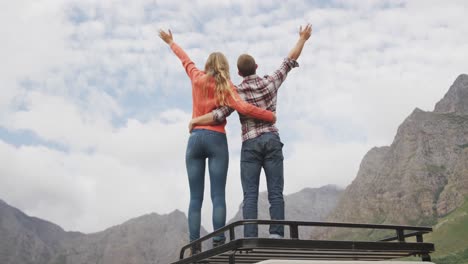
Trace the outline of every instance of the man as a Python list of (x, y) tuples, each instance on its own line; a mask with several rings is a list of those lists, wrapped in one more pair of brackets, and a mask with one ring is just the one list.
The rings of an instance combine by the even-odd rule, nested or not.
[[(244, 196), (243, 205), (243, 219), (257, 219), (258, 207), (259, 180), (261, 169), (265, 171), (270, 209), (270, 216), (272, 220), (285, 220), (283, 192), (284, 183), (283, 154), (282, 150), (283, 144), (280, 140), (278, 130), (274, 124), (239, 115), (242, 126), (241, 177)], [(256, 75), (257, 64), (252, 56), (245, 54), (239, 56), (237, 63), (239, 75), (243, 77), (242, 83), (237, 86), (238, 93), (246, 102), (276, 113), (277, 93), (279, 88), (291, 69), (299, 66), (297, 60), (301, 53), (305, 43), (311, 35), (312, 27), (309, 23), (304, 29), (300, 27), (298, 40), (281, 65), (273, 74), (262, 78)], [(228, 107), (222, 107), (214, 110), (210, 113), (190, 121), (189, 130), (195, 125), (201, 125), (216, 122), (221, 122), (235, 110)], [(282, 238), (284, 234), (284, 227), (280, 225), (270, 225), (270, 238)], [(249, 224), (244, 227), (244, 237), (258, 237), (258, 225)]]

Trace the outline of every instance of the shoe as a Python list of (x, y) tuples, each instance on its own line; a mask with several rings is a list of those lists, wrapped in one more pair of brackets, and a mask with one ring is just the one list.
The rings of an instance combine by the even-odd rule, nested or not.
[(224, 239), (216, 241), (217, 240), (213, 240), (212, 245), (213, 248), (220, 246), (225, 244), (225, 237)]
[(281, 239), (284, 237), (278, 234), (270, 234), (269, 237), (271, 239)]
[(197, 254), (201, 253), (201, 245), (199, 244), (197, 245), (193, 245), (190, 249), (190, 256), (193, 256)]

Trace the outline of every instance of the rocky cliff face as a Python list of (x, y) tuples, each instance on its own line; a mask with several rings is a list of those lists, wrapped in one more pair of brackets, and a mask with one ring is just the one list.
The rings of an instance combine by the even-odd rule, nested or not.
[(23, 263), (29, 263), (46, 264), (60, 248), (60, 241), (64, 239), (67, 235), (74, 236), (77, 234), (72, 233), (68, 234), (63, 229), (56, 225), (46, 221), (33, 217), (29, 217), (17, 209), (9, 206), (4, 202), (0, 200), (0, 263), (4, 264)]
[(452, 113), (460, 115), (468, 115), (468, 88), (467, 90), (468, 84), (468, 74), (461, 74), (456, 80), (442, 100), (437, 103), (434, 110), (435, 113)]
[(445, 215), (461, 205), (468, 193), (468, 75), (460, 75), (443, 99), (437, 103), (434, 112), (425, 112), (416, 108), (399, 128), (396, 136), (391, 146), (371, 149), (363, 159), (357, 177), (346, 189), (338, 205), (327, 220), (331, 221), (387, 223), (398, 224), (430, 224), (438, 217)]

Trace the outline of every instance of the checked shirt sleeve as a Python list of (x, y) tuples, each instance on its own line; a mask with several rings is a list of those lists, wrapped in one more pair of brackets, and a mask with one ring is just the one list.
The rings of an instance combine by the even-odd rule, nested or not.
[(234, 86), (232, 85), (233, 92), (233, 96), (228, 96), (227, 99), (227, 105), (233, 108), (239, 113), (253, 118), (258, 119), (269, 122), (274, 122), (274, 115), (271, 111), (257, 107), (244, 101), (239, 95)]
[(220, 123), (222, 122), (235, 110), (227, 106), (223, 106), (215, 109), (212, 112), (214, 121), (218, 122), (216, 123)]
[(268, 86), (268, 87), (273, 90), (270, 92), (276, 92), (279, 88), (284, 80), (286, 79), (287, 75), (292, 68), (299, 67), (299, 65), (296, 60), (291, 59), (289, 58), (285, 58), (282, 63), (278, 70), (275, 71), (272, 75), (266, 76), (264, 77), (272, 84)]

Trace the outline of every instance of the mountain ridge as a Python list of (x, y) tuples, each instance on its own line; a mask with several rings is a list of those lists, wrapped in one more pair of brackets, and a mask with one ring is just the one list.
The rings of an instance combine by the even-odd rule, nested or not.
[[(0, 214), (0, 236), (12, 238), (0, 243), (0, 263), (9, 263), (22, 264), (31, 263), (31, 258), (35, 264), (55, 264), (108, 263), (116, 264), (120, 263), (133, 264), (168, 264), (178, 259), (179, 249), (188, 242), (187, 217), (182, 211), (177, 209), (167, 214), (150, 213), (130, 219), (118, 225), (112, 226), (101, 231), (88, 234), (77, 232), (67, 232), (54, 223), (43, 221), (47, 228), (51, 230), (58, 227), (59, 236), (51, 243), (43, 245), (41, 235), (34, 231), (29, 232), (27, 240), (37, 241), (42, 246), (30, 247), (20, 252), (26, 257), (20, 258), (7, 252), (13, 252), (18, 243), (10, 243), (14, 239), (21, 244), (27, 242), (20, 233), (11, 232), (11, 227), (2, 228), (5, 223), (5, 213)], [(299, 192), (284, 196), (286, 200), (292, 201), (292, 205), (288, 208), (294, 212), (301, 211), (294, 206), (303, 207), (296, 197), (316, 197), (323, 196), (320, 200), (331, 198), (340, 193), (339, 188), (332, 186), (326, 186), (319, 188), (305, 188)], [(40, 219), (26, 215), (19, 210), (3, 202), (0, 207), (6, 208), (10, 212), (19, 212), (15, 216), (15, 224), (21, 227), (21, 224)], [(211, 248), (211, 243), (202, 243), (205, 249)], [(263, 192), (261, 201), (266, 203), (266, 193)], [(202, 227), (201, 236), (206, 235), (207, 231)], [(332, 208), (323, 208), (324, 202), (321, 209), (329, 212)], [(34, 254), (43, 256), (41, 258), (35, 257)], [(266, 207), (262, 207), (260, 212), (263, 212)], [(315, 216), (324, 214), (318, 212)]]
[(461, 115), (468, 115), (468, 74), (460, 74), (456, 79), (443, 98), (438, 102), (436, 104), (434, 108), (434, 113), (453, 113)]
[[(336, 208), (330, 214), (326, 221), (351, 222), (362, 222), (419, 225), (432, 225), (441, 217), (448, 214), (463, 204), (464, 200), (468, 193), (468, 113), (463, 111), (468, 108), (468, 100), (459, 101), (453, 94), (464, 96), (468, 93), (468, 75), (464, 74), (458, 77), (442, 100), (436, 104), (435, 111), (431, 112), (415, 108), (399, 127), (391, 145), (372, 148), (363, 158), (356, 177), (353, 181), (345, 190)], [(327, 230), (320, 235), (324, 237), (343, 236), (341, 232)]]

